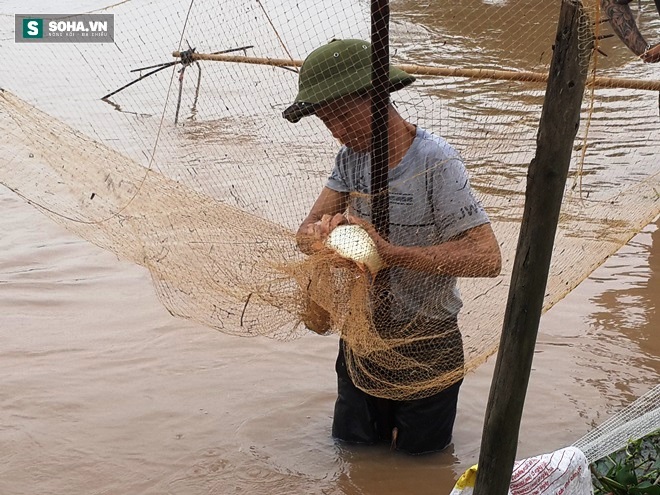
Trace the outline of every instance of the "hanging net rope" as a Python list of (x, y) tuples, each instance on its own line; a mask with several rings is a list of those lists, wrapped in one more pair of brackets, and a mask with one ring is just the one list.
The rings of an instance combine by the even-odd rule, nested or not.
[[(333, 39), (369, 39), (369, 5), (353, 2), (283, 1), (213, 2), (197, 0), (155, 6), (124, 2), (98, 12), (115, 14), (115, 44), (17, 44), (5, 53), (0, 95), (0, 183), (85, 239), (150, 269), (158, 296), (171, 313), (234, 335), (294, 339), (308, 332), (308, 327), (341, 335), (351, 376), (359, 387), (376, 396), (398, 399), (426, 397), (452, 384), (496, 352), (522, 211), (527, 166), (534, 155), (537, 125), (544, 93), (543, 81), (514, 76), (526, 72), (547, 75), (559, 6), (555, 3), (445, 2), (441, 6), (405, 1), (393, 3), (390, 32), (392, 64), (407, 68), (416, 81), (392, 93), (393, 110), (414, 127), (413, 146), (432, 149), (422, 167), (409, 173), (390, 172), (390, 240), (394, 244), (424, 246), (449, 241), (482, 243), (466, 234), (490, 222), (502, 256), (502, 274), (489, 278), (478, 255), (433, 274), (433, 260), (398, 267), (373, 257), (373, 247), (358, 229), (338, 229), (332, 243), (306, 254), (295, 235), (329, 179), (340, 147), (319, 117), (307, 116), (294, 124), (281, 117), (298, 93), (299, 66), (309, 53)], [(648, 68), (613, 42), (601, 45), (597, 37), (609, 27), (598, 23), (598, 4), (587, 2), (582, 40), (596, 56), (583, 62), (595, 91), (587, 90), (572, 174), (567, 187), (544, 307), (557, 302), (660, 212), (657, 151), (660, 147), (657, 93), (633, 89), (607, 89), (618, 76), (637, 81), (627, 88), (658, 85)], [(356, 186), (340, 193), (339, 208), (370, 222), (371, 199), (365, 177), (354, 177)], [(177, 63), (101, 100), (151, 68), (132, 74), (130, 70), (173, 61)], [(206, 54), (222, 52), (233, 61), (196, 60), (192, 52)], [(367, 169), (362, 157), (341, 155)], [(616, 55), (605, 58), (591, 47)]]

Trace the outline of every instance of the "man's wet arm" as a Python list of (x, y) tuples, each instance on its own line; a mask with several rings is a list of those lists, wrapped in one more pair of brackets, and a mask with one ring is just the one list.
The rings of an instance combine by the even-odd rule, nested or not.
[(640, 56), (648, 49), (648, 45), (638, 28), (631, 10), (629, 6), (630, 0), (601, 0), (601, 6), (603, 13), (607, 18), (614, 31), (621, 40), (635, 55)]

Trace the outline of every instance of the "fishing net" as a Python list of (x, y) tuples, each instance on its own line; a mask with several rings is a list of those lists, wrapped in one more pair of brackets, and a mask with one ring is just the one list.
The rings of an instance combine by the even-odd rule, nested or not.
[[(536, 134), (560, 3), (476, 1), (422, 3), (403, 0), (392, 3), (390, 34), (392, 64), (405, 68), (417, 80), (390, 95), (395, 111), (418, 128), (407, 137), (434, 151), (415, 173), (401, 173), (389, 188), (390, 238), (393, 244), (427, 246), (449, 241), (461, 249), (420, 253), (416, 258), (374, 270), (346, 258), (374, 254), (368, 240), (351, 230), (337, 240), (344, 255), (322, 244), (310, 255), (300, 249), (296, 233), (329, 179), (340, 147), (319, 117), (309, 116), (294, 125), (281, 117), (297, 95), (300, 60), (332, 39), (370, 39), (369, 5), (351, 1), (226, 1), (187, 0), (164, 3), (131, 1), (108, 6), (100, 2), (94, 12), (115, 14), (115, 44), (13, 44), (13, 16), (1, 15), (4, 71), (0, 77), (0, 182), (69, 230), (150, 270), (158, 296), (171, 313), (234, 335), (294, 339), (313, 329), (343, 337), (349, 372), (358, 386), (376, 396), (398, 399), (426, 397), (452, 384), (496, 352), (523, 206), (527, 166), (534, 155)], [(589, 81), (571, 174), (567, 185), (544, 307), (551, 307), (659, 213), (657, 149), (659, 145), (657, 93), (633, 88), (658, 86), (649, 69), (613, 40), (596, 39), (609, 26), (600, 23), (597, 2), (586, 3), (581, 39), (590, 54), (583, 63)], [(372, 221), (367, 160), (354, 157), (367, 175), (354, 177), (355, 187), (337, 192), (341, 202), (330, 207)], [(108, 94), (152, 70), (128, 71), (171, 61), (179, 61), (102, 100)], [(500, 246), (502, 262), (500, 275), (490, 266)], [(199, 55), (241, 48), (199, 60), (192, 58), (190, 47)], [(494, 245), (482, 216), (487, 214), (496, 239)], [(643, 26), (653, 29), (659, 23), (647, 14)], [(627, 86), (602, 77), (634, 79)]]
[(625, 447), (631, 441), (635, 441), (655, 431), (660, 429), (660, 385), (657, 385), (642, 396), (578, 440), (574, 445), (584, 453), (590, 463), (609, 455)]

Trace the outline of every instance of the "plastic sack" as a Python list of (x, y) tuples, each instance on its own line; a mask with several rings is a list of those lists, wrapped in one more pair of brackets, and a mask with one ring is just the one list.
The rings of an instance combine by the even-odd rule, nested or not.
[[(588, 462), (584, 454), (575, 447), (568, 447), (554, 452), (517, 461), (514, 465), (509, 494), (515, 495), (593, 495), (593, 489)], [(470, 468), (460, 477), (450, 495), (472, 495), (477, 475), (477, 466), (475, 465)]]

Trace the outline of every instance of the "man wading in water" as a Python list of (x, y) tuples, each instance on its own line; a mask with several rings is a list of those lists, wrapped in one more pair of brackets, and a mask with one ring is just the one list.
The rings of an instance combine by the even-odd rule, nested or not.
[[(298, 246), (309, 255), (323, 247), (323, 242), (336, 226), (349, 222), (362, 226), (371, 236), (386, 267), (376, 278), (388, 277), (387, 322), (379, 321), (379, 310), (374, 310), (374, 324), (380, 334), (405, 330), (408, 335), (429, 337), (423, 341), (434, 357), (421, 365), (439, 376), (452, 371), (462, 375), (463, 365), (462, 339), (457, 324), (457, 315), (462, 305), (456, 285), (456, 277), (496, 277), (501, 270), (501, 254), (487, 215), (471, 191), (466, 170), (457, 152), (444, 140), (404, 120), (393, 107), (389, 106), (389, 165), (390, 231), (389, 240), (383, 239), (371, 225), (370, 187), (371, 107), (369, 92), (371, 88), (371, 45), (362, 40), (334, 40), (312, 52), (304, 62), (299, 75), (299, 91), (294, 104), (284, 111), (284, 117), (294, 123), (309, 115), (316, 115), (342, 144), (331, 175), (297, 234)], [(374, 397), (357, 388), (347, 372), (344, 343), (341, 339), (336, 368), (338, 379), (338, 396), (335, 406), (332, 435), (339, 440), (355, 443), (391, 442), (397, 449), (414, 454), (440, 451), (450, 443), (455, 416), (458, 393), (462, 380), (426, 398), (400, 401)], [(390, 91), (396, 91), (412, 83), (415, 78), (398, 68), (390, 67)], [(425, 359), (422, 346), (414, 352), (415, 360)], [(459, 356), (452, 363), (439, 356)]]

